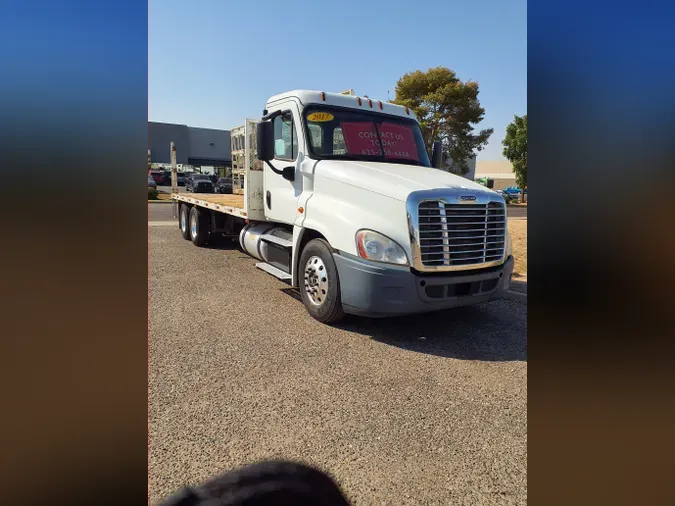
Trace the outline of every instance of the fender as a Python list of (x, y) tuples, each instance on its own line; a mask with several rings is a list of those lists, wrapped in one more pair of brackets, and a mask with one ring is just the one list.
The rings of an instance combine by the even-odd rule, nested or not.
[(314, 192), (305, 203), (304, 217), (296, 222), (293, 229), (292, 274), (292, 285), (297, 286), (297, 272), (296, 266), (300, 255), (299, 246), (306, 230), (313, 230), (324, 236), (333, 249), (358, 256), (355, 237), (358, 230), (365, 229), (374, 230), (387, 236), (397, 242), (406, 252), (410, 261), (411, 257), (410, 242), (407, 234), (408, 230), (406, 206), (404, 202), (349, 185), (330, 195), (324, 193)]

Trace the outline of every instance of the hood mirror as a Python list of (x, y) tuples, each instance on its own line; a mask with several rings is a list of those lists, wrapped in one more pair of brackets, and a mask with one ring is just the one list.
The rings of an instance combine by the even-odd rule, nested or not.
[(442, 160), (442, 145), (441, 141), (435, 141), (433, 144), (431, 162), (433, 167), (439, 169), (441, 168)]

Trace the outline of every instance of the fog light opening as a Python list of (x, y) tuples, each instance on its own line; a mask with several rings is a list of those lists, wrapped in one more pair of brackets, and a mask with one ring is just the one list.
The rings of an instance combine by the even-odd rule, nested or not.
[(421, 288), (422, 287), (426, 286), (426, 281), (422, 280), (420, 283)]

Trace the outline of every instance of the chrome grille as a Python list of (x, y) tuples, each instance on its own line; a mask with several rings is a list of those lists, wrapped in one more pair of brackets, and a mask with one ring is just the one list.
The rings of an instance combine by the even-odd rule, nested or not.
[(483, 204), (479, 203), (469, 204), (453, 204), (438, 200), (426, 200), (419, 203), (418, 210), (418, 225), (421, 260), (423, 265), (429, 267), (452, 266), (461, 266), (494, 262), (503, 259), (505, 244), (506, 216), (504, 204), (493, 201)]

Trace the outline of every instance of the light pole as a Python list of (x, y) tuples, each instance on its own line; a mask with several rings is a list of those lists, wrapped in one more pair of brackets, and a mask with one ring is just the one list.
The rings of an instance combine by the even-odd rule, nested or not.
[[(171, 190), (172, 194), (178, 193), (177, 176), (176, 150), (174, 141), (170, 141), (170, 152), (171, 174)], [(172, 199), (173, 201), (173, 217), (178, 219), (177, 212), (177, 201)]]

